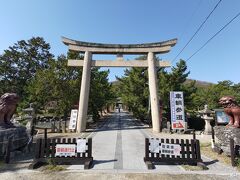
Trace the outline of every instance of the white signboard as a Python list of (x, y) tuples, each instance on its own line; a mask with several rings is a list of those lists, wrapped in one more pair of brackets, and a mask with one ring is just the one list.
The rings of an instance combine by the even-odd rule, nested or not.
[(75, 144), (56, 144), (56, 151), (55, 156), (64, 157), (71, 157), (75, 156), (75, 152), (76, 146)]
[(151, 153), (159, 153), (160, 149), (160, 144), (159, 146), (160, 142), (158, 139), (155, 139), (151, 138), (149, 142), (150, 142), (150, 149), (149, 149)]
[(171, 119), (172, 129), (185, 129), (185, 122), (184, 105), (183, 92), (179, 92), (171, 91), (170, 93), (170, 97), (171, 115)]
[(86, 143), (87, 142), (86, 139), (77, 139), (77, 151), (78, 153), (82, 153), (86, 152), (87, 148)]
[(180, 156), (181, 146), (179, 144), (175, 144), (161, 143), (161, 148), (160, 146), (161, 154), (166, 155), (171, 155)]
[(71, 130), (75, 130), (76, 128), (77, 121), (78, 111), (77, 109), (72, 109), (71, 112), (70, 120), (69, 125), (69, 129)]

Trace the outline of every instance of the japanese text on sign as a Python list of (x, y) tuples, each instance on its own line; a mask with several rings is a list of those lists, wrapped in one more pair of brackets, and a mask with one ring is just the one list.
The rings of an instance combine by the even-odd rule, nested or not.
[(180, 155), (181, 147), (179, 144), (173, 144), (161, 143), (161, 148), (160, 146), (161, 154), (168, 155), (176, 155), (176, 156)]
[(153, 153), (159, 153), (160, 149), (160, 144), (159, 146), (160, 142), (158, 139), (151, 138), (150, 141), (150, 152)]
[(68, 156), (72, 157), (75, 156), (75, 152), (76, 146), (75, 144), (56, 144), (56, 151), (55, 156), (64, 157), (68, 157)]
[(87, 148), (86, 143), (87, 142), (86, 139), (77, 139), (77, 151), (78, 153), (82, 153), (86, 152)]
[(70, 120), (69, 125), (69, 129), (71, 130), (75, 130), (76, 128), (77, 119), (78, 111), (77, 109), (72, 109), (71, 112)]
[(149, 149), (150, 152), (153, 153), (159, 153), (165, 155), (169, 155), (180, 156), (181, 148), (182, 147), (178, 144), (161, 143), (160, 144), (160, 140), (155, 138), (150, 138), (152, 139), (149, 139), (150, 144)]
[(183, 92), (177, 92), (171, 91), (170, 93), (170, 97), (171, 115), (171, 119), (172, 129), (184, 129), (185, 123), (184, 106)]

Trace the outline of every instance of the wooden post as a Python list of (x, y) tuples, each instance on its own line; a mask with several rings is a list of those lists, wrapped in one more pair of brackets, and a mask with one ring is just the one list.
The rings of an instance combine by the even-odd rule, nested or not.
[(8, 141), (6, 149), (5, 162), (6, 163), (8, 164), (10, 161), (10, 157), (11, 153), (10, 155), (11, 150), (12, 138), (11, 136), (8, 140)]
[(44, 136), (45, 148), (47, 145), (47, 128), (44, 128)]
[(196, 134), (194, 129), (193, 132), (193, 139), (196, 140)]
[(91, 158), (92, 156), (92, 138), (89, 138), (88, 141), (88, 157)]
[(57, 132), (60, 133), (61, 131), (61, 121), (62, 123), (61, 119), (57, 119), (59, 120), (58, 123), (58, 128)]
[(52, 129), (52, 132), (55, 132), (55, 118), (53, 118), (52, 121), (53, 121), (51, 129)]
[(196, 145), (196, 153), (198, 162), (201, 162), (202, 161), (201, 157), (200, 144), (199, 140), (197, 140), (195, 141)]
[(35, 125), (33, 125), (31, 126), (30, 135), (33, 136), (34, 136), (35, 129)]
[(148, 158), (149, 156), (149, 139), (147, 138), (145, 138), (145, 157)]
[(65, 118), (62, 122), (62, 132), (65, 133), (66, 133), (66, 120)]
[(149, 160), (149, 139), (147, 138), (145, 138), (145, 154), (144, 161), (148, 169), (154, 169), (154, 166), (152, 162), (150, 161)]
[(235, 159), (235, 154), (234, 141), (233, 139), (230, 139), (230, 147), (231, 159), (231, 163), (233, 167), (236, 166)]
[[(92, 165), (92, 138), (89, 138), (87, 142), (88, 146), (87, 155), (88, 153), (87, 158), (91, 159), (91, 160), (85, 161), (84, 164), (84, 169), (90, 169), (91, 165)], [(84, 152), (82, 157), (85, 158), (86, 157), (85, 154)]]
[(212, 130), (211, 128), (211, 133), (212, 137), (211, 144), (212, 149), (216, 148), (215, 147), (215, 134), (213, 126), (211, 126)]

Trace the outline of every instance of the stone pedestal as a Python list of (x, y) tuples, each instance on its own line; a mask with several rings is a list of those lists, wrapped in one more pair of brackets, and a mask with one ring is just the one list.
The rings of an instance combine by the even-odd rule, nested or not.
[(210, 111), (212, 110), (208, 109), (208, 105), (204, 105), (204, 109), (199, 111), (198, 112), (202, 115), (201, 118), (204, 119), (205, 123), (204, 134), (211, 134), (212, 132), (212, 128), (210, 122), (213, 121), (213, 117), (210, 115), (215, 113), (213, 112), (215, 111)]
[(6, 149), (6, 147), (10, 138), (12, 138), (11, 151), (17, 150), (18, 149), (24, 146), (28, 142), (29, 138), (28, 134), (25, 127), (20, 127), (20, 126), (18, 127), (14, 127), (6, 129), (7, 128), (1, 128), (0, 126), (0, 157), (3, 157)]
[(214, 118), (210, 117), (205, 116), (207, 117), (202, 117), (205, 121), (205, 125), (204, 134), (206, 134), (210, 135), (212, 132), (212, 128), (210, 123), (213, 119)]
[(240, 145), (240, 128), (236, 128), (223, 126), (215, 126), (214, 129), (215, 135), (217, 139), (217, 147), (219, 147), (226, 155), (230, 155), (230, 139), (233, 139), (235, 144), (236, 144)]

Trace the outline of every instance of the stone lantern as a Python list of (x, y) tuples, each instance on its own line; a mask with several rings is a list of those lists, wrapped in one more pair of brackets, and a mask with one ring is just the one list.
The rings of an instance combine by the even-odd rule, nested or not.
[(35, 124), (33, 124), (34, 122), (33, 121), (35, 117), (35, 109), (32, 107), (33, 105), (31, 102), (30, 107), (26, 108), (27, 109), (23, 109), (23, 112), (27, 113), (26, 114), (23, 118), (27, 120), (28, 121), (26, 127), (28, 130), (31, 130), (33, 125)]
[(215, 113), (213, 112), (215, 111), (212, 111), (208, 109), (208, 105), (204, 105), (204, 109), (199, 111), (197, 111), (201, 114), (201, 118), (205, 120), (205, 127), (204, 134), (211, 134), (212, 132), (212, 128), (210, 122), (214, 120), (214, 118), (210, 115)]

